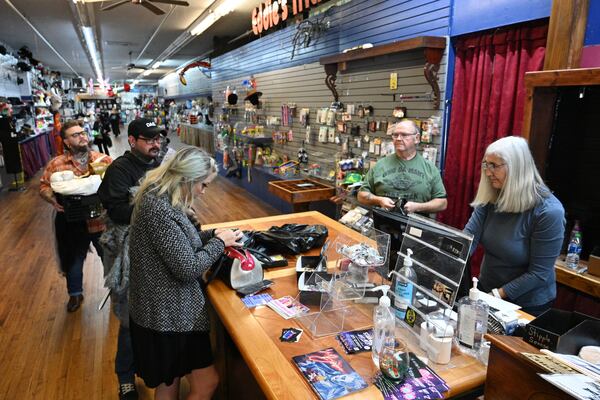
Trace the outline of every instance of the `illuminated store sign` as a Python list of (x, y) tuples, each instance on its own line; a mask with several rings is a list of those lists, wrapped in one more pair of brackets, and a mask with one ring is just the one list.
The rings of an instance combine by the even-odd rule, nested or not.
[[(288, 0), (268, 0), (264, 3), (262, 3), (252, 11), (252, 31), (257, 35), (277, 25), (288, 18), (289, 12)], [(308, 9), (312, 6), (316, 5), (322, 1), (320, 0), (292, 0), (292, 14), (295, 15)]]

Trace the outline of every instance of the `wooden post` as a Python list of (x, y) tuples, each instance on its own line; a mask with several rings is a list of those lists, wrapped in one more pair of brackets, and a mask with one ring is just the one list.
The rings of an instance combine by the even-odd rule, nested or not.
[(554, 0), (552, 6), (548, 34), (544, 66), (544, 70), (569, 69), (579, 67), (581, 52), (583, 45), (589, 5), (589, 0)]

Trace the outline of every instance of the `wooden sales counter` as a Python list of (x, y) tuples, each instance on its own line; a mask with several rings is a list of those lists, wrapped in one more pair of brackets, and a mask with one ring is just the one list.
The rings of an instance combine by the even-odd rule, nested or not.
[(199, 123), (200, 124), (193, 124), (182, 123), (180, 126), (180, 138), (183, 143), (199, 147), (204, 149), (210, 154), (214, 156), (215, 152), (213, 136), (213, 126)]
[[(208, 286), (208, 295), (217, 315), (213, 327), (213, 337), (216, 341), (215, 362), (222, 381), (218, 393), (221, 398), (239, 398), (250, 399), (257, 398), (280, 399), (316, 399), (314, 392), (293, 364), (291, 357), (330, 347), (334, 347), (368, 383), (376, 371), (369, 353), (346, 355), (334, 336), (314, 338), (306, 330), (298, 343), (283, 343), (278, 340), (283, 328), (302, 327), (294, 320), (285, 320), (268, 307), (249, 309), (245, 307), (236, 293), (218, 279)], [(204, 229), (234, 227), (246, 230), (266, 230), (274, 225), (282, 225), (286, 223), (321, 224), (328, 227), (331, 243), (339, 236), (358, 241), (364, 241), (364, 236), (317, 212), (314, 211), (202, 226)], [(445, 380), (450, 387), (447, 397), (457, 396), (482, 386), (486, 378), (486, 367), (475, 359), (454, 350), (450, 363), (446, 365), (429, 364)], [(265, 272), (265, 278), (273, 280), (275, 284), (268, 291), (274, 298), (297, 294), (295, 265), (296, 257), (290, 257), (288, 267), (272, 269)], [(347, 399), (383, 399), (381, 393), (371, 384), (367, 389), (353, 394)], [(412, 351), (422, 356), (413, 339), (396, 334), (409, 342)], [(372, 306), (365, 306), (365, 316), (372, 316)], [(314, 249), (306, 254), (317, 255), (321, 249)], [(245, 376), (251, 374), (252, 379)]]
[(520, 353), (527, 353), (540, 354), (539, 350), (519, 337), (491, 335), (485, 335), (491, 344), (487, 377), (485, 388), (485, 398), (508, 400), (533, 399), (550, 399), (554, 400), (565, 399), (573, 399), (572, 397), (538, 376), (538, 373), (548, 373)]
[(557, 296), (553, 307), (569, 311), (577, 311), (600, 319), (600, 277), (589, 274), (590, 273), (579, 274), (567, 267), (561, 257), (556, 261), (555, 266), (557, 289)]
[(600, 298), (600, 277), (589, 274), (590, 273), (579, 274), (568, 268), (562, 260), (557, 260), (555, 265), (556, 275), (556, 281), (564, 285), (596, 298)]

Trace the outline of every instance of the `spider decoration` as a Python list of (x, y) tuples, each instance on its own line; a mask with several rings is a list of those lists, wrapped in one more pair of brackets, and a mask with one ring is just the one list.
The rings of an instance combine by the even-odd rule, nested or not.
[(325, 22), (324, 17), (315, 21), (305, 20), (298, 24), (296, 28), (296, 32), (292, 41), (293, 45), (291, 56), (291, 60), (293, 60), (297, 49), (301, 47), (306, 48), (314, 41), (318, 39), (322, 33), (326, 32), (330, 25), (329, 21)]

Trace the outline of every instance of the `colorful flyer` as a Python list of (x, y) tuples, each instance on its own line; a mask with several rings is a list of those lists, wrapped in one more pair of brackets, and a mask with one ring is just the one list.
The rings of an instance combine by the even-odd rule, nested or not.
[(285, 296), (278, 299), (274, 299), (267, 304), (270, 308), (274, 310), (286, 320), (301, 315), (308, 313), (310, 310), (308, 307), (296, 301), (293, 297), (289, 296)]
[(368, 385), (363, 379), (342, 357), (334, 348), (328, 348), (320, 351), (293, 357), (293, 361), (317, 394), (321, 400), (326, 400), (335, 399), (366, 388)]

